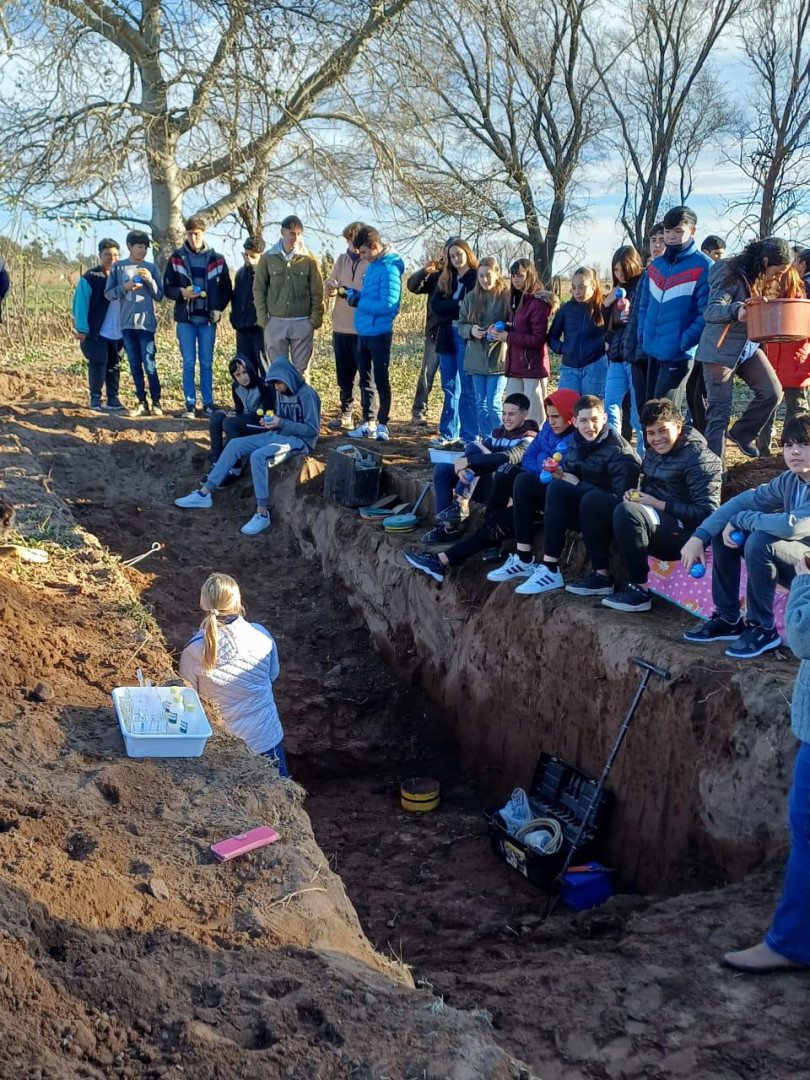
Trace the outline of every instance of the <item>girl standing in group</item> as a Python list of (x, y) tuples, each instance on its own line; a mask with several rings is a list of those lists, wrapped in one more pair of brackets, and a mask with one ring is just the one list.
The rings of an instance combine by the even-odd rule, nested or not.
[[(637, 286), (642, 274), (641, 256), (633, 246), (627, 245), (615, 250), (612, 260), (613, 287), (604, 299), (603, 308), (605, 316), (608, 366), (604, 397), (609, 426), (618, 434), (622, 434), (622, 408), (626, 394), (630, 394), (631, 423), (636, 435), (636, 452), (643, 453), (643, 433), (641, 428), (633, 379), (632, 365), (623, 360), (623, 343)], [(619, 300), (616, 295), (618, 288), (624, 289), (624, 298)]]
[(603, 399), (607, 372), (606, 344), (605, 337), (606, 329), (602, 306), (604, 297), (596, 270), (590, 267), (580, 267), (572, 274), (572, 298), (561, 306), (550, 327), (548, 339), (550, 349), (562, 357), (559, 375), (559, 388), (575, 390), (582, 395), (594, 395)]
[[(782, 398), (782, 388), (765, 352), (756, 343), (748, 341), (746, 301), (753, 297), (806, 296), (799, 273), (790, 267), (791, 251), (787, 242), (777, 238), (751, 241), (738, 256), (716, 262), (709, 270), (709, 301), (704, 313), (705, 326), (697, 348), (696, 360), (704, 365), (704, 376), (708, 403), (706, 413), (706, 438), (710, 449), (723, 459), (726, 436), (748, 457), (759, 457), (758, 440), (769, 435), (774, 414)], [(735, 372), (748, 385), (754, 396), (745, 410), (729, 430)]]
[(218, 704), (228, 731), (242, 739), (252, 753), (266, 756), (277, 766), (280, 777), (289, 777), (283, 746), (283, 732), (271, 685), (280, 673), (276, 642), (263, 625), (245, 621), (238, 583), (228, 575), (216, 573), (208, 577), (201, 588), (200, 605), (205, 614), (200, 628), (182, 652), (179, 668), (181, 676), (203, 697)]
[(469, 376), (465, 374), (464, 359), (467, 345), (459, 333), (459, 313), (462, 300), (475, 287), (478, 261), (473, 251), (465, 241), (458, 239), (449, 246), (445, 254), (443, 267), (430, 300), (431, 310), (437, 318), (436, 337), (436, 351), (439, 357), (439, 368), (444, 400), (439, 427), (439, 436), (431, 440), (431, 444), (440, 447), (461, 440), (465, 443), (475, 440), (477, 432), (475, 397)]
[(507, 321), (509, 314), (509, 287), (502, 278), (497, 260), (493, 257), (486, 257), (479, 264), (475, 288), (462, 301), (459, 318), (459, 333), (467, 342), (463, 369), (472, 380), (477, 413), (476, 436), (485, 437), (501, 424), (501, 404), (506, 383), (505, 370), (506, 343), (502, 340), (494, 340), (494, 323)]
[(506, 368), (506, 394), (523, 393), (530, 399), (529, 417), (541, 427), (545, 421), (544, 403), (550, 370), (547, 344), (548, 326), (553, 310), (537, 274), (534, 264), (528, 258), (519, 258), (510, 265), (511, 288), (510, 293), (510, 319), (504, 331), (489, 330), (494, 341), (507, 341)]

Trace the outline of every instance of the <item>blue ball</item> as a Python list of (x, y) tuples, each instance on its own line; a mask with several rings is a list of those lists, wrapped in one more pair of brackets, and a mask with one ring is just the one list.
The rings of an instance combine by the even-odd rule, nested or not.
[(746, 537), (745, 533), (742, 530), (736, 529), (731, 531), (730, 538), (735, 544), (740, 545), (744, 544)]
[(550, 483), (553, 477), (553, 474), (547, 470), (543, 470), (540, 474), (540, 479), (542, 483), (546, 484)]
[(705, 576), (706, 572), (706, 566), (701, 563), (694, 563), (689, 572), (691, 577), (695, 579), (699, 579)]
[(617, 300), (625, 299), (627, 294), (625, 289), (620, 287), (621, 288), (616, 288), (615, 292), (615, 296)]
[(495, 330), (502, 333), (505, 329), (505, 323), (502, 321), (497, 321), (494, 325)]
[(560, 441), (556, 446), (555, 451), (564, 454), (567, 449), (567, 443), (564, 441)]

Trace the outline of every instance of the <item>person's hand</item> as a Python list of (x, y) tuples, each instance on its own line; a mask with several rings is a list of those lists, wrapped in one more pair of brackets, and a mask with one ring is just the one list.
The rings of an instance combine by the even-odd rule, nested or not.
[(705, 565), (705, 547), (703, 542), (698, 536), (692, 536), (682, 548), (680, 554), (682, 564), (687, 573), (695, 563), (699, 562)]
[(144, 283), (152, 284), (153, 280), (152, 275), (146, 267), (138, 267), (138, 274), (141, 278)]
[(279, 418), (275, 414), (268, 419), (267, 416), (262, 417), (260, 421), (261, 426), (271, 430), (278, 428), (279, 424)]
[(625, 493), (624, 497), (625, 501), (646, 505), (658, 510), (664, 510), (666, 506), (665, 502), (637, 489), (632, 489)]
[(744, 303), (738, 308), (737, 315), (737, 320), (743, 323), (747, 323), (748, 319), (748, 313), (747, 308)]
[(485, 329), (478, 326), (471, 326), (471, 336), (477, 340), (481, 340), (485, 338), (487, 333)]
[(466, 456), (462, 456), (454, 461), (454, 469), (457, 475), (464, 471), (468, 466), (468, 460)]
[(487, 329), (486, 334), (494, 341), (507, 341), (508, 333), (506, 330), (500, 331), (495, 329), (493, 324)]
[(185, 286), (180, 291), (181, 295), (184, 300), (188, 301), (194, 298), (195, 294), (192, 286)]
[(435, 260), (431, 260), (423, 268), (425, 273), (428, 274), (441, 271), (443, 267), (442, 263)]
[(209, 315), (210, 323), (214, 324), (218, 323), (222, 317), (222, 312), (219, 310), (212, 310)]
[(126, 280), (123, 285), (124, 292), (131, 292), (140, 290), (143, 287), (142, 284), (135, 282), (131, 280)]
[(731, 537), (731, 531), (737, 531), (737, 526), (730, 522), (725, 527), (722, 534), (722, 539), (725, 546), (734, 549), (739, 549), (742, 545), (736, 543)]
[(74, 330), (73, 333), (74, 338), (80, 343), (85, 342), (87, 338), (87, 334)]
[(560, 470), (553, 474), (552, 482), (557, 479), (559, 479), (575, 486), (580, 483), (580, 478), (575, 475), (575, 474)]
[(604, 297), (603, 304), (605, 306), (609, 306), (613, 304), (616, 300), (616, 286)]

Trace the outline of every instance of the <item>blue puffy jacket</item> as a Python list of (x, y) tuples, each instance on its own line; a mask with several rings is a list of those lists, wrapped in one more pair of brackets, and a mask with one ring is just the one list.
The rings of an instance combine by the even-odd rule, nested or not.
[(606, 327), (595, 325), (589, 304), (571, 299), (562, 305), (554, 317), (548, 332), (548, 347), (562, 357), (562, 364), (572, 368), (581, 369), (596, 361), (604, 358), (606, 354)]
[(661, 362), (686, 362), (693, 356), (705, 325), (703, 314), (709, 299), (708, 272), (714, 261), (699, 251), (693, 239), (672, 261), (666, 254), (655, 259), (639, 284), (636, 303), (638, 310), (637, 332), (639, 351)]
[(355, 311), (354, 324), (358, 335), (371, 337), (384, 335), (391, 332), (394, 321), (400, 309), (402, 290), (402, 277), (405, 267), (402, 258), (394, 251), (387, 250), (370, 263), (366, 271), (358, 304)]
[(569, 444), (573, 435), (573, 430), (569, 429), (567, 434), (561, 435), (555, 434), (547, 420), (540, 430), (539, 434), (531, 442), (521, 462), (521, 466), (524, 471), (532, 472), (538, 474), (543, 471), (543, 462), (555, 453), (560, 443)]

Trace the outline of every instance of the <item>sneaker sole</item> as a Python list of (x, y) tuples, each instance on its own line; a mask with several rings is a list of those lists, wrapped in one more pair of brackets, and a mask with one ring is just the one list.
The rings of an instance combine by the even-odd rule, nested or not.
[(710, 638), (706, 638), (690, 637), (688, 633), (683, 634), (683, 640), (693, 644), (713, 644), (719, 642), (735, 642), (739, 640), (742, 635), (741, 633), (718, 636)]
[(502, 583), (526, 579), (531, 577), (532, 571), (528, 572), (521, 572), (510, 574), (509, 576), (499, 577), (493, 577), (488, 574), (486, 579), (495, 583)]
[(768, 643), (763, 646), (756, 652), (748, 652), (743, 654), (735, 653), (730, 649), (725, 649), (725, 655), (737, 659), (752, 659), (761, 655), (782, 645), (782, 638), (778, 636), (775, 640)]
[(555, 585), (528, 589), (523, 586), (518, 586), (515, 591), (517, 593), (521, 595), (541, 595), (541, 594), (564, 589), (563, 584)]
[(614, 610), (631, 613), (634, 612), (643, 612), (650, 611), (652, 607), (652, 601), (639, 605), (627, 604), (613, 600), (611, 597), (605, 597), (602, 602), (603, 605)]
[(575, 595), (582, 596), (596, 596), (607, 597), (613, 594), (614, 590), (614, 586), (608, 586), (598, 589), (588, 589), (579, 587), (572, 585), (566, 585), (565, 590)]
[(443, 575), (439, 575), (434, 571), (411, 560), (405, 552), (403, 556), (408, 565), (439, 583), (443, 583)]

